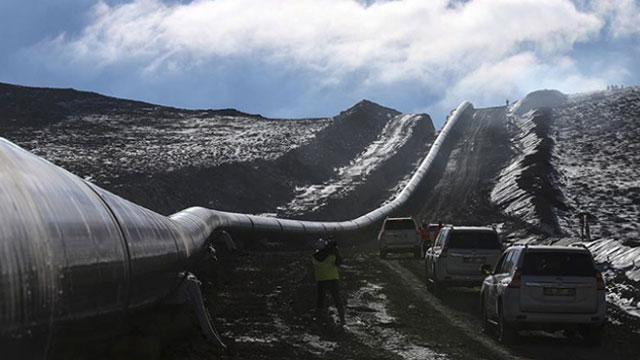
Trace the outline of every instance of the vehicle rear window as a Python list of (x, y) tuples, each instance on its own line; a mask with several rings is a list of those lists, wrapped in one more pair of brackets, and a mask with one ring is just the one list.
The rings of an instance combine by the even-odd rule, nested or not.
[(527, 252), (524, 257), (522, 275), (553, 276), (593, 276), (595, 270), (590, 255), (586, 253), (568, 252)]
[(463, 231), (453, 232), (448, 243), (448, 248), (469, 249), (501, 249), (501, 245), (496, 233), (483, 231), (481, 232)]
[(412, 219), (402, 219), (400, 220), (387, 220), (385, 224), (385, 230), (415, 230), (416, 227)]

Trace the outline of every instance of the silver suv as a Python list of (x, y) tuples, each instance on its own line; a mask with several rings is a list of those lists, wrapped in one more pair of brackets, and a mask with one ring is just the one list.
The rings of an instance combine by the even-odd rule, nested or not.
[(565, 330), (571, 333), (579, 331), (587, 343), (595, 345), (600, 342), (606, 318), (605, 285), (601, 274), (595, 267), (592, 256), (586, 248), (573, 246), (568, 247), (552, 246), (520, 246), (507, 249), (496, 264), (493, 272), (490, 265), (485, 265), (482, 270), (487, 276), (483, 283), (481, 291), (482, 327), (485, 332), (494, 324), (497, 328), (498, 340), (505, 342), (515, 340), (519, 329)]
[(422, 254), (421, 249), (422, 239), (419, 231), (419, 227), (411, 217), (403, 217), (399, 218), (386, 218), (383, 223), (381, 230), (378, 236), (378, 244), (381, 258), (385, 258), (388, 252), (412, 252), (416, 258), (420, 258)]
[(485, 277), (480, 271), (481, 266), (485, 264), (495, 264), (504, 249), (496, 231), (492, 228), (480, 227), (460, 227), (446, 226), (441, 230), (432, 247), (427, 250), (424, 260), (427, 284), (430, 291), (450, 285), (461, 286), (479, 286)]

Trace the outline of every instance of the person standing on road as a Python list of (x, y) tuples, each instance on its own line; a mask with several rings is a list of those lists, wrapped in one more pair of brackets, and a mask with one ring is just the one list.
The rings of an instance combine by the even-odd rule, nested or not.
[(423, 219), (421, 223), (420, 232), (420, 233), (422, 240), (422, 254), (423, 258), (427, 249), (430, 245), (431, 238), (430, 240), (429, 226), (427, 221)]
[(442, 220), (439, 220), (437, 225), (434, 230), (434, 242), (438, 235), (441, 230), (442, 230), (443, 224)]
[(326, 309), (324, 304), (326, 291), (331, 293), (340, 318), (340, 325), (344, 325), (345, 321), (345, 313), (339, 292), (339, 274), (338, 267), (342, 264), (342, 259), (339, 253), (336, 240), (330, 238), (327, 242), (322, 242), (322, 246), (317, 249), (313, 255), (313, 259), (315, 279), (317, 283), (317, 312), (319, 316)]
[(591, 241), (590, 229), (589, 222), (589, 217), (592, 215), (587, 211), (581, 211), (578, 215), (579, 219), (580, 229), (580, 235), (581, 241)]

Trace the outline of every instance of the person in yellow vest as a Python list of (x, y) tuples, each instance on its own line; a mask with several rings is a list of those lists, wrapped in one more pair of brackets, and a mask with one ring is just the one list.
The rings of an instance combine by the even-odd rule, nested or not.
[(328, 241), (320, 241), (319, 248), (313, 253), (313, 259), (315, 278), (317, 285), (317, 310), (319, 314), (324, 311), (325, 307), (324, 303), (325, 299), (325, 295), (327, 291), (331, 293), (340, 318), (340, 325), (345, 325), (345, 316), (344, 307), (341, 300), (339, 290), (339, 275), (338, 266), (342, 263), (342, 259), (339, 253), (336, 240), (330, 238)]

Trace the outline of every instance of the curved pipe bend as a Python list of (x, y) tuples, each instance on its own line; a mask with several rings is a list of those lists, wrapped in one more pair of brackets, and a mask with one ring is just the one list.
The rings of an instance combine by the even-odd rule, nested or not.
[[(427, 155), (402, 191), (394, 200), (355, 219), (337, 222), (330, 222), (295, 220), (217, 211), (199, 207), (188, 208), (169, 217), (180, 223), (183, 214), (197, 214), (206, 222), (213, 224), (215, 228), (238, 229), (268, 231), (280, 231), (304, 233), (346, 232), (363, 229), (382, 220), (395, 210), (405, 204), (428, 174), (442, 145), (449, 137), (452, 130), (466, 111), (474, 108), (470, 102), (464, 101), (456, 109), (449, 118), (432, 145)], [(245, 217), (250, 220), (246, 222)]]

